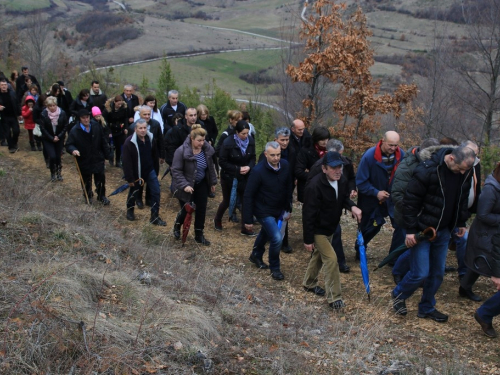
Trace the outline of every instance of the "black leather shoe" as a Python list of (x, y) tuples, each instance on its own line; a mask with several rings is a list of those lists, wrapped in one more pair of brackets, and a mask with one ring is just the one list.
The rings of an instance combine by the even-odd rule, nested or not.
[(475, 294), (472, 290), (467, 290), (460, 286), (459, 289), (459, 295), (462, 297), (467, 298), (473, 301), (478, 302), (482, 301), (482, 299), (479, 295)]
[(139, 199), (137, 200), (136, 201), (136, 205), (138, 209), (142, 209), (144, 208), (144, 204), (142, 200), (143, 199)]
[(326, 293), (326, 291), (322, 288), (318, 286), (316, 286), (313, 288), (309, 288), (304, 286), (304, 289), (309, 292), (311, 292), (319, 296), (324, 296)]
[(214, 219), (214, 226), (215, 230), (222, 231), (223, 229), (222, 224), (220, 220)]
[(486, 335), (487, 336), (491, 338), (496, 338), (497, 336), (497, 334), (491, 323), (488, 323), (482, 320), (477, 313), (476, 311), (474, 315), (475, 320), (479, 323), (483, 331)]
[(273, 270), (275, 271), (271, 271), (271, 275), (274, 280), (284, 280), (284, 276), (282, 272), (279, 270)]
[(293, 251), (292, 247), (288, 245), (284, 246), (282, 246), (281, 251), (285, 253), (292, 253)]
[(134, 210), (133, 208), (129, 208), (128, 210), (127, 208), (127, 214), (126, 216), (127, 220), (132, 221), (136, 220), (135, 219)]
[(343, 309), (345, 307), (345, 303), (341, 300), (339, 300), (329, 303), (329, 307), (336, 311)]
[(401, 275), (397, 274), (393, 274), (393, 279), (395, 284), (397, 285), (401, 282), (402, 278)]
[(339, 271), (342, 273), (349, 273), (350, 271), (350, 267), (348, 265), (344, 264), (339, 264)]
[(407, 309), (406, 304), (404, 299), (400, 299), (399, 297), (395, 297), (393, 293), (391, 293), (393, 300), (392, 299), (393, 308), (395, 311), (396, 315), (399, 315), (403, 316), (407, 315)]
[(448, 316), (442, 313), (437, 310), (433, 310), (432, 312), (426, 313), (419, 313), (416, 315), (420, 318), (428, 318), (440, 323), (443, 323), (448, 321)]
[(256, 265), (257, 268), (262, 269), (267, 269), (270, 267), (265, 263), (264, 263), (262, 259), (259, 259), (255, 257), (252, 255), (250, 255), (249, 260)]
[(181, 225), (180, 223), (176, 223), (174, 224), (173, 233), (176, 240), (179, 240), (181, 236)]
[(155, 216), (157, 217), (151, 217), (150, 222), (152, 225), (161, 226), (166, 226), (166, 222), (162, 220), (159, 216)]
[(253, 231), (245, 229), (240, 232), (242, 236), (243, 235), (251, 237), (257, 236), (257, 233)]
[(195, 228), (195, 242), (196, 242), (203, 245), (208, 246), (211, 244), (210, 241), (209, 241), (204, 237), (203, 230), (196, 230)]
[(209, 192), (209, 193), (208, 197), (211, 198), (215, 198), (215, 193)]
[(101, 198), (100, 201), (104, 206), (106, 206), (110, 204), (111, 203), (108, 198), (104, 196), (104, 197)]
[(457, 268), (453, 267), (449, 266), (451, 267), (446, 266), (448, 267), (445, 267), (445, 273), (449, 273), (457, 271)]

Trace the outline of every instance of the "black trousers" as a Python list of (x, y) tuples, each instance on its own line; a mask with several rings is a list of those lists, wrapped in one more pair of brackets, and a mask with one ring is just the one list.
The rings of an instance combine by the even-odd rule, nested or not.
[[(205, 225), (205, 220), (207, 208), (208, 196), (210, 188), (205, 178), (202, 181), (194, 186), (194, 191), (191, 197), (191, 202), (194, 202), (196, 206), (195, 215), (194, 228), (199, 230), (203, 230)], [(182, 210), (181, 215), (177, 217), (177, 222), (182, 224), (186, 216), (186, 211)], [(181, 209), (183, 208), (186, 202), (179, 200), (180, 205)]]
[(84, 182), (84, 186), (81, 187), (84, 189), (84, 197), (86, 191), (89, 198), (93, 197), (92, 186), (92, 175), (94, 179), (95, 188), (96, 186), (97, 199), (100, 200), (106, 195), (105, 188), (105, 175), (104, 171), (97, 173), (82, 173), (82, 178)]
[[(231, 193), (233, 181), (226, 180), (221, 178), (221, 188), (223, 199), (218, 208), (215, 218), (216, 221), (221, 221), (224, 214), (229, 207), (230, 203)], [(243, 191), (239, 189), (238, 185), (237, 193), (239, 199), (241, 203), (241, 212), (243, 212)], [(243, 218), (240, 220), (241, 226), (241, 230), (245, 229)]]
[(117, 135), (113, 135), (112, 137), (114, 146), (115, 146), (115, 159), (116, 163), (122, 162), (121, 161), (122, 147), (127, 137), (125, 134), (121, 134)]
[(7, 141), (9, 149), (14, 148), (17, 144), (20, 133), (20, 129), (19, 124), (17, 117), (13, 116), (2, 116), (0, 123), (0, 127), (2, 128), (1, 133), (3, 139), (4, 136)]
[(54, 142), (47, 140), (43, 140), (43, 148), (47, 155), (49, 159), (50, 164), (50, 169), (52, 173), (55, 173), (57, 166), (61, 165), (61, 155), (63, 148), (64, 144), (64, 140), (59, 140), (58, 142)]

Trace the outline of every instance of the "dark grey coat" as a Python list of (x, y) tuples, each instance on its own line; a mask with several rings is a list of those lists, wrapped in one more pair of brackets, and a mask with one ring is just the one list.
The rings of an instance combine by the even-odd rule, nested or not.
[[(470, 228), (467, 244), (465, 260), (466, 265), (475, 272), (485, 276), (491, 276), (500, 277), (500, 245), (498, 237), (500, 237), (500, 183), (490, 174), (486, 179), (477, 207), (477, 214)], [(495, 241), (494, 236), (498, 236)], [(494, 241), (496, 245), (491, 242)]]
[[(197, 169), (197, 163), (195, 155), (193, 153), (191, 143), (191, 138), (188, 136), (182, 145), (178, 147), (174, 154), (171, 168), (173, 189), (175, 197), (184, 202), (188, 202), (191, 201), (191, 194), (184, 191), (187, 186), (190, 186), (194, 188)], [(205, 175), (209, 187), (217, 185), (217, 179), (213, 159), (215, 151), (211, 145), (206, 140), (201, 151), (205, 153), (208, 169)]]

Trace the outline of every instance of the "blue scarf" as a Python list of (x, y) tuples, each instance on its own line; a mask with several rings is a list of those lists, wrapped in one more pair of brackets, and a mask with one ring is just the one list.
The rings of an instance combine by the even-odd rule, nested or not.
[(235, 135), (234, 133), (234, 139), (236, 144), (240, 149), (242, 153), (242, 155), (245, 155), (249, 142), (249, 138), (248, 137), (244, 140), (241, 140), (236, 133)]

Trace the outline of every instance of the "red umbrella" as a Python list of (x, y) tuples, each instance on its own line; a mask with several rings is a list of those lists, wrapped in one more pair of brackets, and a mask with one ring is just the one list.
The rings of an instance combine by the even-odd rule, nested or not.
[(184, 220), (182, 227), (182, 247), (185, 244), (190, 227), (192, 219), (192, 213), (195, 212), (196, 206), (194, 202), (189, 202), (185, 204), (183, 208), (186, 212), (187, 213)]

